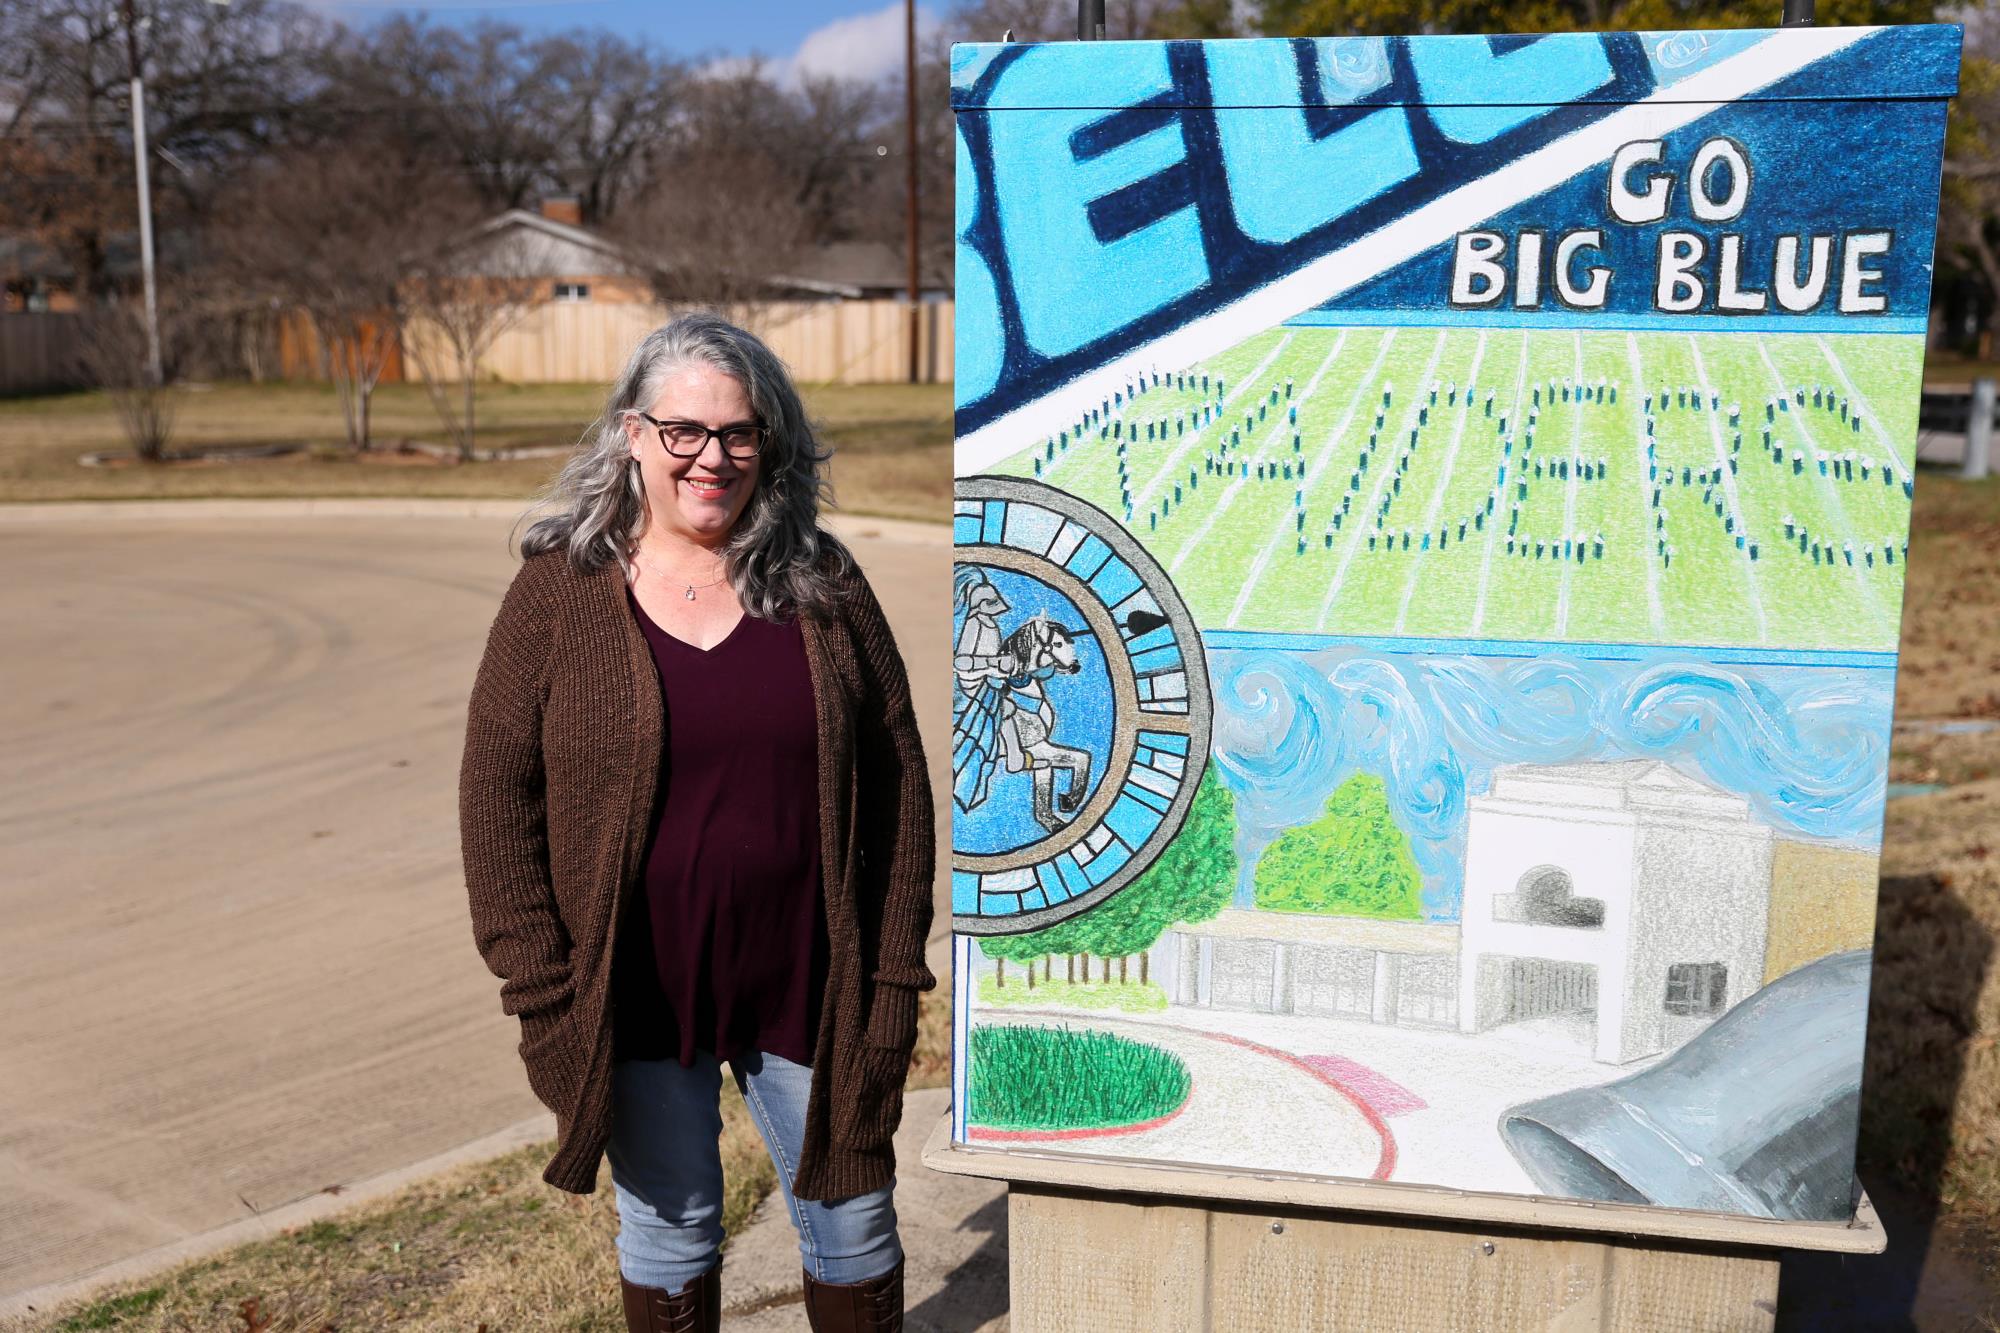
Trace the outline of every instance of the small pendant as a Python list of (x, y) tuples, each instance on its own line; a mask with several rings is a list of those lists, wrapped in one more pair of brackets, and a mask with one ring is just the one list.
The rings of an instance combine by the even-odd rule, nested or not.
[(685, 599), (691, 601), (696, 600), (695, 588), (691, 585), (687, 585), (685, 592)]

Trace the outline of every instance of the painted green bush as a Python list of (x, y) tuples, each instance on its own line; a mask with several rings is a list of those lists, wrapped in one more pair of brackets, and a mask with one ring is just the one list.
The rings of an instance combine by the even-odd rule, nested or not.
[[(1182, 828), (1154, 862), (1127, 887), (1087, 911), (1051, 927), (1016, 935), (981, 938), (979, 948), (988, 959), (1021, 963), (1051, 957), (1140, 958), (1139, 981), (1147, 982), (1146, 953), (1173, 924), (1210, 921), (1228, 904), (1236, 886), (1238, 862), (1234, 848), (1237, 824), (1234, 798), (1210, 766), (1201, 777)], [(995, 981), (1006, 983), (1004, 969), (995, 969)]]
[(1421, 879), (1407, 834), (1395, 823), (1381, 777), (1358, 772), (1334, 791), (1318, 820), (1286, 831), (1263, 852), (1254, 871), (1254, 901), (1258, 907), (1273, 910), (1386, 919), (1418, 919), (1421, 915)]
[(981, 1024), (971, 1028), (967, 1116), (971, 1123), (1003, 1130), (1053, 1130), (1114, 1127), (1156, 1119), (1178, 1109), (1188, 1097), (1192, 1080), (1184, 1063), (1169, 1051), (1109, 1033), (1041, 1027)]

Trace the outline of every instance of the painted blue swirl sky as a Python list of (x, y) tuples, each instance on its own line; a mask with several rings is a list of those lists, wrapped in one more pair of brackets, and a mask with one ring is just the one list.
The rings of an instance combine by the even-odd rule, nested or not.
[(1336, 786), (1358, 770), (1381, 775), (1425, 877), (1425, 913), (1435, 920), (1456, 920), (1461, 896), (1468, 798), (1486, 792), (1499, 765), (1655, 758), (1750, 801), (1754, 812), (1783, 836), (1879, 848), (1894, 672), (1866, 668), (1713, 665), (1672, 650), (1638, 661), (1393, 654), (1370, 648), (1334, 648), (1308, 653), (1255, 649), (1210, 649), (1216, 706), (1213, 751), (1220, 778), (1237, 795), (1242, 868), (1237, 900), (1247, 906), (1255, 857), (1284, 829), (1313, 819)]

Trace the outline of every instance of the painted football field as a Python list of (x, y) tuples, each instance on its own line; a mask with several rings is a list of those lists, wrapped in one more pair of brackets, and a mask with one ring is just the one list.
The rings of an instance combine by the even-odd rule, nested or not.
[(1298, 326), (1272, 329), (1194, 367), (1159, 367), (1077, 421), (993, 468), (998, 474), (1037, 477), (1094, 504), (1130, 529), (1166, 568), (1203, 629), (1893, 651), (1898, 636), (1922, 340), (1914, 336)]

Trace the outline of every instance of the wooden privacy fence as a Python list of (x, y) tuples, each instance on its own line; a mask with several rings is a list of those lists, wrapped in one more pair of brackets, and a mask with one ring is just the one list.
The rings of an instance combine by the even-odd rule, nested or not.
[[(908, 377), (908, 303), (871, 299), (867, 301), (767, 302), (723, 312), (763, 338), (801, 381), (859, 383), (904, 382)], [(482, 372), (515, 382), (609, 382), (617, 375), (640, 340), (677, 311), (647, 304), (551, 303), (539, 306), (498, 337), (482, 363)], [(918, 305), (918, 372), (922, 382), (950, 381), (954, 306), (949, 302)]]
[[(723, 312), (761, 336), (803, 382), (896, 383), (908, 380), (909, 304), (892, 300), (766, 302), (736, 307)], [(514, 382), (611, 382), (643, 336), (676, 313), (676, 309), (643, 303), (549, 303), (537, 306), (497, 338), (481, 363), (481, 375)], [(81, 365), (82, 338), (79, 316), (61, 313), (0, 314), (0, 394), (32, 393), (79, 386), (89, 381)], [(946, 301), (917, 305), (918, 379), (929, 384), (951, 381), (955, 306)], [(315, 380), (323, 377), (318, 340), (307, 320), (296, 314), (277, 322), (271, 346), (280, 378)], [(416, 377), (416, 367), (392, 347), (381, 380), (387, 383)], [(450, 366), (448, 355), (434, 364)]]
[(75, 314), (41, 312), (0, 314), (0, 394), (26, 394), (76, 387), (87, 379), (81, 364), (82, 342), (80, 318)]
[[(908, 380), (909, 304), (897, 300), (765, 302), (731, 308), (721, 312), (761, 336), (803, 382), (894, 383)], [(677, 309), (644, 303), (548, 302), (535, 307), (497, 337), (481, 361), (480, 375), (511, 382), (580, 382), (610, 384), (643, 336), (677, 313)], [(922, 383), (951, 381), (954, 303), (938, 302), (917, 305), (918, 373)], [(312, 379), (321, 377), (316, 342), (300, 320), (282, 342), (282, 374), (287, 378)], [(382, 378), (386, 382), (416, 377), (418, 357), (393, 357)], [(450, 355), (438, 355), (433, 365), (451, 366)], [(420, 327), (406, 337), (433, 337)]]

